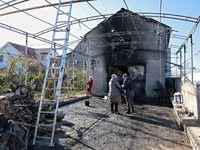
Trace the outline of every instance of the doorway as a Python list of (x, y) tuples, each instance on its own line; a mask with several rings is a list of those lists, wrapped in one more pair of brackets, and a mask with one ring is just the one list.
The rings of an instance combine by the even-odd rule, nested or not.
[[(108, 66), (107, 71), (107, 82), (108, 84), (110, 80), (111, 78), (112, 73), (113, 74), (117, 74), (117, 73), (120, 69), (122, 72), (122, 74), (126, 73), (132, 77), (135, 83), (136, 90), (135, 91), (136, 97), (143, 97), (144, 99), (145, 95), (145, 83), (146, 83), (145, 81), (146, 77), (145, 70), (145, 66), (143, 65), (137, 65), (135, 66)], [(108, 85), (107, 83), (107, 92), (109, 89)]]
[(145, 82), (146, 77), (145, 70), (145, 66), (143, 65), (137, 65), (135, 66), (127, 66), (129, 74), (132, 78), (134, 80), (135, 86), (135, 96), (138, 97), (142, 97), (144, 98), (146, 94), (145, 93), (145, 89), (146, 85), (145, 87), (146, 80)]
[(107, 73), (107, 82), (108, 84), (111, 78), (112, 73), (113, 74), (117, 74), (117, 73), (120, 69), (122, 72), (122, 74), (127, 73), (128, 75), (128, 70), (127, 66), (108, 66)]

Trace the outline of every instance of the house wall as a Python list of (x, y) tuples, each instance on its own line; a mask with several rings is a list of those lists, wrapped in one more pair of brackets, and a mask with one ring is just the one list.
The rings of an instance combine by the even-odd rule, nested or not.
[(12, 47), (14, 46), (12, 46), (8, 43), (4, 45), (1, 49), (4, 54), (3, 53), (4, 56), (3, 61), (0, 61), (0, 69), (6, 69), (4, 68), (8, 65), (7, 61), (11, 58), (14, 57), (18, 57), (20, 54), (20, 52), (14, 48)]
[(48, 64), (49, 55), (48, 54), (46, 55), (42, 55), (36, 58), (40, 59), (38, 60), (41, 61), (42, 65), (43, 64), (46, 68)]
[[(87, 57), (84, 55), (79, 54), (80, 51), (78, 51), (77, 48), (75, 53), (73, 52), (68, 53), (65, 61), (67, 65), (69, 65), (69, 69), (71, 67), (73, 67), (73, 61), (74, 63), (74, 68), (78, 69), (79, 70), (86, 69), (86, 63)], [(84, 48), (85, 44), (81, 42), (80, 44), (79, 42), (79, 47), (81, 44)], [(68, 63), (69, 61), (69, 64)]]
[[(132, 47), (136, 49), (130, 58), (126, 57), (127, 52), (123, 52), (123, 49), (119, 51), (114, 51), (112, 47), (101, 47), (102, 43), (106, 42), (101, 39), (87, 39), (87, 43), (89, 48), (90, 55), (99, 57), (92, 58), (97, 62), (94, 68), (90, 67), (90, 73), (94, 78), (94, 84), (92, 90), (92, 94), (96, 95), (103, 96), (107, 89), (107, 67), (110, 65), (121, 65), (126, 66), (141, 65), (145, 65), (146, 69), (146, 86), (145, 84), (146, 93), (145, 97), (152, 98), (157, 98), (157, 92), (153, 89), (157, 87), (156, 82), (158, 79), (163, 87), (165, 87), (165, 73), (166, 57), (164, 52), (165, 48), (165, 40), (161, 40), (161, 45), (154, 45), (150, 43), (156, 42), (156, 35), (149, 34), (141, 37), (143, 41), (148, 41), (149, 44), (143, 45), (143, 49), (141, 45), (132, 45)], [(145, 26), (145, 21), (141, 18), (135, 18), (135, 22), (139, 23), (143, 22), (143, 27), (147, 30), (152, 31), (157, 29), (157, 24), (153, 23), (147, 23)], [(93, 36), (104, 33), (106, 29), (105, 25), (94, 30), (87, 35), (88, 37)], [(128, 27), (128, 21), (125, 21), (127, 25), (125, 30), (133, 30), (133, 23), (129, 21), (130, 25)], [(138, 41), (138, 37), (134, 35), (135, 36), (131, 37), (133, 41)], [(166, 35), (162, 34), (162, 39), (165, 39)], [(99, 46), (98, 49), (91, 45)], [(161, 27), (162, 32), (166, 28)], [(145, 29), (140, 29), (143, 30)], [(88, 76), (89, 78), (89, 73)]]
[[(161, 81), (161, 84), (164, 88), (165, 86), (165, 62), (164, 64), (165, 60), (164, 54), (148, 52), (136, 52), (135, 54), (138, 56), (142, 56), (144, 59), (138, 63), (123, 64), (123, 61), (118, 64), (114, 64), (117, 65), (133, 66), (136, 65), (145, 65), (146, 85), (145, 90), (146, 88), (146, 96), (144, 97), (155, 98), (156, 98), (157, 94), (157, 92), (153, 89), (157, 87), (156, 83), (157, 79)], [(107, 83), (108, 85), (107, 78), (107, 69), (108, 65), (106, 63), (105, 58), (106, 60), (105, 56), (100, 56), (97, 58), (95, 58), (96, 62), (97, 62), (94, 68), (90, 67), (90, 73), (87, 74), (88, 78), (91, 74), (93, 76), (94, 80), (94, 84), (92, 89), (92, 93), (96, 95), (103, 95), (107, 90)], [(161, 61), (159, 58), (160, 54), (161, 56)], [(149, 57), (148, 58), (148, 59), (145, 58)], [(134, 55), (133, 58), (134, 60)]]
[[(107, 87), (108, 83), (107, 79), (109, 78), (107, 75), (108, 70), (108, 66), (119, 66), (124, 67), (138, 65), (145, 65), (145, 71), (146, 81), (144, 89), (145, 89), (145, 97), (150, 98), (156, 98), (158, 93), (154, 90), (157, 86), (156, 81), (159, 80), (162, 86), (165, 87), (165, 80), (166, 58), (165, 50), (166, 46), (166, 35), (168, 31), (165, 26), (159, 26), (159, 24), (136, 15), (133, 19), (138, 31), (140, 31), (140, 39), (136, 32), (124, 35), (122, 35), (123, 39), (131, 39), (131, 43), (128, 49), (126, 48), (126, 44), (124, 45), (119, 42), (114, 42), (121, 39), (116, 33), (115, 36), (106, 36), (104, 37), (100, 35), (112, 33), (115, 32), (111, 26), (105, 21), (100, 24), (86, 35), (86, 44), (82, 41), (75, 49), (75, 51), (85, 51), (89, 56), (87, 57), (75, 54), (77, 60), (82, 60), (86, 58), (87, 70), (87, 80), (91, 76), (93, 76), (94, 83), (92, 89), (92, 94), (95, 95), (102, 96), (108, 91)], [(112, 17), (109, 20), (110, 24), (114, 27), (116, 31), (121, 32), (136, 31), (131, 18), (129, 17), (124, 17), (128, 13), (124, 13), (123, 17)], [(161, 30), (160, 37), (157, 30)], [(130, 57), (127, 57), (130, 52), (132, 53)], [(108, 45), (109, 42), (112, 45)], [(115, 46), (117, 45), (123, 45), (121, 46)], [(140, 41), (141, 38), (142, 44)]]
[(183, 103), (186, 108), (189, 112), (193, 113), (196, 118), (197, 116), (197, 119), (200, 119), (200, 113), (199, 109), (200, 103), (200, 86), (197, 84), (193, 84), (186, 82), (182, 82), (181, 89), (182, 96), (183, 100)]
[[(51, 55), (51, 57), (55, 57), (59, 56), (58, 52), (55, 52), (52, 50), (50, 55), (48, 54), (51, 52), (44, 54), (42, 50), (39, 51), (42, 52), (34, 56), (37, 57), (37, 59), (41, 62), (42, 66), (43, 64), (46, 68), (48, 64), (49, 56)], [(37, 49), (36, 51), (38, 51)]]

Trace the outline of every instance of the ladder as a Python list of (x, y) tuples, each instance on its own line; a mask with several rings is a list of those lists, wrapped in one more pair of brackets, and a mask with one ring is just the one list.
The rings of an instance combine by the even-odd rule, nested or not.
[[(57, 14), (53, 33), (50, 51), (49, 55), (48, 64), (46, 70), (44, 82), (38, 112), (37, 118), (34, 135), (33, 141), (33, 145), (52, 146), (56, 145), (53, 142), (56, 124), (58, 110), (60, 93), (62, 84), (62, 81), (65, 64), (65, 60), (67, 52), (68, 40), (69, 39), (70, 27), (69, 23), (70, 19), (73, 0), (68, 4), (62, 4), (61, 0), (59, 0), (59, 4), (57, 10)], [(41, 127), (47, 127), (52, 129), (51, 136), (47, 137), (38, 136), (38, 128)], [(44, 111), (42, 110), (42, 106), (44, 102), (52, 102), (56, 103), (56, 105), (55, 110), (51, 111)], [(50, 124), (44, 123), (41, 120), (41, 114), (53, 114), (54, 118), (52, 121), (54, 123)], [(52, 100), (48, 99), (44, 99), (45, 92), (49, 92), (47, 91), (54, 91), (54, 99)], [(62, 55), (61, 57), (57, 57), (52, 53), (56, 51), (57, 50), (62, 50)], [(59, 28), (59, 24), (60, 25), (64, 23), (68, 24), (67, 25), (65, 30)], [(53, 43), (58, 42), (62, 43), (61, 46), (57, 47)], [(54, 83), (54, 87), (48, 87), (47, 83), (51, 83), (49, 82)], [(63, 10), (60, 9), (62, 8)]]

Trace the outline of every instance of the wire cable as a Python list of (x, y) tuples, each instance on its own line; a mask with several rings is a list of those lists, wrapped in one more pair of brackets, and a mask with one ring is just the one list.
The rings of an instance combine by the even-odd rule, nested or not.
[[(1, 3), (0, 7), (5, 5), (8, 4), (6, 5), (11, 5), (9, 3), (16, 1), (18, 0), (13, 0), (11, 1), (5, 3), (7, 4), (2, 4)], [(0, 0), (0, 1), (1, 1), (2, 0)]]
[[(24, 11), (21, 11), (23, 10), (16, 8), (18, 7), (12, 6), (14, 8), (32, 17), (38, 20), (42, 21), (42, 22), (52, 26), (53, 28), (54, 26), (54, 25), (43, 20), (28, 13)], [(76, 38), (81, 39), (76, 36), (70, 33), (70, 35)], [(5, 2), (2, 0), (0, 0), (4, 3), (7, 3)]]
[[(59, 9), (54, 5), (52, 5), (48, 0), (44, 0), (56, 9)], [(81, 24), (82, 24), (87, 28), (90, 30), (92, 29), (88, 27), (88, 26), (81, 22)], [(70, 17), (76, 20), (80, 20), (72, 16)], [(60, 10), (63, 14), (65, 12), (61, 10)]]
[[(184, 64), (188, 61), (192, 59), (190, 58), (194, 58), (192, 57), (199, 55), (200, 51), (199, 49), (198, 51), (189, 58), (179, 65), (182, 66), (182, 64)], [(174, 66), (170, 68), (168, 69), (170, 69), (174, 67)]]
[[(138, 36), (141, 42), (142, 47), (144, 50), (144, 46), (143, 46), (141, 37), (138, 31), (135, 23), (132, 17), (131, 16), (131, 20), (134, 26), (136, 31), (137, 31)], [(127, 4), (125, 0), (123, 0), (127, 8), (128, 12), (129, 15), (130, 11)]]
[[(6, 3), (5, 1), (4, 4), (0, 5), (2, 6), (7, 4), (8, 5), (2, 8), (0, 8), (0, 10), (7, 8), (11, 6), (13, 7), (13, 6), (27, 1), (29, 0), (25, 0), (18, 2), (17, 2), (13, 4), (8, 4), (14, 1), (17, 1), (15, 0), (11, 1)], [(4, 1), (2, 0), (1, 0), (2, 2)]]
[[(52, 24), (41, 19), (30, 14), (24, 11), (21, 11), (23, 10), (16, 8), (18, 7), (12, 6), (14, 8), (32, 17), (42, 22), (50, 25), (53, 26)], [(7, 3), (5, 2), (2, 0), (2, 2)]]
[(107, 10), (107, 9), (104, 4), (102, 0), (101, 1), (101, 2), (105, 9), (105, 13)]
[[(102, 14), (92, 5), (87, 1), (88, 4), (96, 11), (104, 18), (111, 27), (122, 40), (123, 38), (123, 41), (125, 41), (122, 36), (120, 36), (116, 30), (110, 23), (106, 17)], [(106, 39), (101, 38), (106, 42), (108, 43), (110, 43), (105, 40)]]
[(138, 1), (136, 0), (139, 10), (140, 12), (140, 9)]
[[(192, 15), (195, 11), (198, 6), (199, 2), (199, 0), (198, 1), (195, 8), (191, 14), (190, 16), (192, 16)], [(182, 30), (187, 22), (185, 22), (180, 31)]]
[[(166, 18), (178, 20), (192, 22), (197, 22), (195, 21), (199, 18), (194, 18), (192, 17), (179, 15), (173, 14), (162, 13), (161, 16), (162, 18)], [(94, 21), (95, 20), (103, 19), (104, 18), (100, 17), (101, 15), (97, 16), (93, 16), (79, 19), (78, 21), (76, 20), (70, 22), (70, 25), (72, 25), (82, 22)], [(142, 12), (137, 12), (137, 14), (138, 14), (145, 17), (159, 17), (157, 16), (159, 13)], [(54, 29), (52, 28), (48, 28), (46, 29), (45, 29), (34, 34), (36, 36), (50, 32)], [(119, 17), (117, 16), (111, 16), (114, 14), (105, 14), (104, 16), (108, 18), (110, 16), (115, 17)], [(64, 23), (60, 25), (57, 26), (60, 28), (64, 27), (67, 25)], [(135, 14), (131, 14), (130, 16), (135, 16)], [(154, 15), (152, 16), (148, 16), (149, 14)], [(123, 13), (118, 13), (119, 15)], [(189, 17), (190, 20), (188, 20)], [(185, 18), (187, 19), (183, 19), (184, 18)], [(0, 15), (1, 17), (1, 13)], [(160, 15), (159, 16), (160, 18)]]

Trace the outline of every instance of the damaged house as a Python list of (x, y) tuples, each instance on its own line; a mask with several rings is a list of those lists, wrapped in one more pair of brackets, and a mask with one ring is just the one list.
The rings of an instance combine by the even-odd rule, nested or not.
[(89, 79), (89, 76), (93, 76), (94, 83), (92, 89), (92, 95), (103, 96), (108, 90), (108, 83), (111, 77), (111, 74), (116, 73), (119, 69), (124, 73), (130, 74), (135, 81), (136, 89), (136, 96), (146, 98), (157, 98), (161, 88), (165, 89), (165, 76), (167, 69), (167, 54), (170, 53), (170, 49), (168, 49), (168, 45), (171, 31), (170, 27), (151, 18), (147, 18), (122, 8), (122, 9), (99, 24), (85, 35), (82, 41), (75, 47), (74, 53), (68, 54), (69, 62), (76, 62), (76, 65), (80, 67), (82, 64), (82, 69), (86, 69), (87, 75), (87, 79)]

